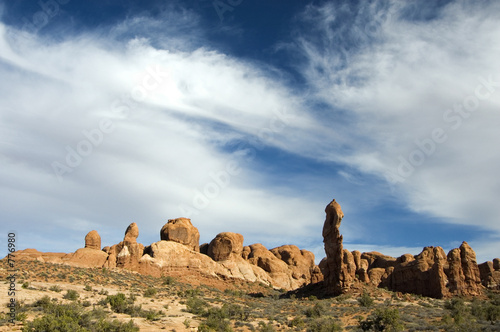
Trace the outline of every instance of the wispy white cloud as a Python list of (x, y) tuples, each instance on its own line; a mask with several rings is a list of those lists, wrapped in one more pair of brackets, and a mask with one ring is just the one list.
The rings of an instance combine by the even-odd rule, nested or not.
[[(12, 221), (23, 235), (25, 247), (36, 246), (43, 250), (69, 250), (79, 248), (83, 241), (74, 244), (75, 238), (94, 228), (103, 232), (103, 244), (111, 244), (121, 240), (123, 230), (132, 221), (138, 222), (141, 232), (139, 240), (148, 243), (158, 240), (158, 232), (167, 219), (188, 215), (200, 230), (203, 241), (209, 241), (220, 231), (242, 232), (249, 241), (261, 241), (272, 247), (296, 236), (315, 237), (316, 230), (304, 223), (314, 206), (311, 200), (285, 195), (267, 187), (256, 188), (260, 175), (251, 169), (252, 159), (262, 146), (288, 147), (285, 142), (296, 140), (295, 135), (311, 129), (314, 121), (300, 108), (301, 96), (294, 96), (282, 81), (272, 77), (255, 64), (244, 62), (207, 47), (198, 48), (191, 44), (180, 50), (175, 42), (185, 35), (178, 31), (166, 29), (160, 43), (139, 37), (127, 37), (127, 24), (120, 24), (107, 36), (95, 32), (84, 33), (59, 42), (0, 25), (0, 75), (1, 121), (0, 144), (2, 219)], [(148, 31), (158, 31), (158, 21), (140, 17), (131, 19), (132, 26)], [(37, 234), (49, 234), (55, 228), (68, 236), (52, 238), (50, 242), (39, 243)], [(224, 146), (235, 141), (246, 143), (238, 151), (226, 152)], [(186, 23), (187, 14), (174, 17)], [(228, 179), (224, 177), (228, 170), (233, 170)], [(283, 220), (290, 226), (283, 229)], [(196, 202), (201, 193), (204, 198)]]
[[(102, 32), (98, 29), (56, 41), (0, 24), (0, 186), (2, 219), (14, 221), (29, 240), (44, 246), (42, 250), (72, 250), (83, 244), (74, 242), (85, 227), (101, 230), (105, 245), (121, 241), (125, 227), (132, 221), (139, 223), (141, 243), (157, 241), (159, 228), (169, 219), (190, 213), (205, 242), (221, 231), (235, 231), (245, 235), (245, 244), (263, 242), (270, 247), (286, 243), (303, 243), (321, 257), (321, 230), (327, 198), (324, 193), (335, 195), (346, 211), (356, 212), (363, 207), (376, 205), (385, 186), (374, 187), (360, 195), (339, 183), (325, 189), (325, 174), (294, 176), (258, 168), (256, 155), (263, 145), (326, 164), (349, 166), (335, 173), (356, 187), (398, 171), (400, 156), (407, 159), (418, 146), (415, 141), (429, 139), (435, 128), (444, 128), (447, 138), (403, 181), (392, 186), (395, 194), (403, 198), (411, 210), (437, 216), (448, 221), (500, 231), (494, 217), (500, 212), (494, 201), (499, 189), (495, 176), (500, 160), (496, 150), (500, 88), (479, 104), (476, 111), (461, 121), (442, 118), (445, 111), (475, 95), (481, 77), (499, 82), (498, 10), (493, 2), (484, 7), (457, 2), (438, 10), (439, 14), (429, 20), (408, 21), (402, 2), (372, 2), (351, 13), (352, 20), (342, 21), (350, 6), (308, 6), (302, 17), (312, 35), (295, 32), (296, 45), (308, 61), (299, 69), (311, 91), (298, 92), (284, 82), (278, 69), (233, 57), (210, 45), (199, 23), (199, 17), (191, 12), (166, 10), (158, 19), (136, 14)], [(370, 232), (347, 222), (342, 231), (351, 243), (370, 243)], [(54, 171), (54, 161), (66, 166), (69, 151), (91, 151), (62, 173), (62, 183)], [(69, 236), (42, 243), (39, 234), (53, 234), (63, 226)], [(278, 180), (291, 182), (287, 188), (267, 184), (269, 179)], [(382, 247), (384, 253), (399, 252), (402, 248)], [(87, 144), (91, 137), (98, 143)], [(310, 106), (322, 103), (329, 107)]]
[[(331, 106), (333, 110), (347, 110), (348, 120), (334, 127), (341, 145), (347, 146), (349, 153), (329, 157), (390, 181), (396, 194), (403, 198), (410, 209), (419, 213), (440, 217), (444, 221), (500, 232), (498, 220), (500, 209), (494, 199), (500, 195), (500, 186), (497, 175), (500, 159), (496, 146), (500, 138), (497, 128), (500, 121), (500, 65), (498, 61), (500, 54), (499, 4), (494, 2), (480, 5), (466, 1), (455, 1), (441, 8), (436, 8), (432, 17), (409, 18), (408, 2), (390, 2), (388, 7), (376, 2), (380, 6), (370, 7), (367, 2), (360, 7), (376, 9), (375, 13), (367, 14), (360, 10), (350, 14), (356, 18), (345, 35), (335, 27), (342, 24), (344, 8), (329, 4), (319, 7), (310, 7), (305, 20), (313, 19), (318, 22), (314, 37), (298, 33), (297, 43), (307, 60), (300, 69), (319, 97)], [(425, 12), (425, 4), (411, 9), (416, 14)], [(458, 103), (465, 110), (463, 114), (453, 110)], [(410, 168), (404, 168), (402, 160), (413, 163)]]

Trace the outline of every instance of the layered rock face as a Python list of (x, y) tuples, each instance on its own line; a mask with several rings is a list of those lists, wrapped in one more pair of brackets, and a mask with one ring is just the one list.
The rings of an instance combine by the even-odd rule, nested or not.
[(199, 252), (199, 241), (200, 235), (198, 229), (192, 225), (191, 220), (187, 218), (168, 219), (168, 223), (163, 226), (160, 232), (160, 236), (161, 240), (177, 242), (187, 246), (193, 250)]
[[(328, 292), (335, 295), (340, 294), (349, 288), (352, 283), (354, 276), (345, 261), (349, 260), (349, 255), (344, 256), (343, 243), (342, 245), (343, 238), (340, 234), (339, 228), (344, 215), (339, 204), (334, 199), (325, 207), (326, 217), (322, 233), (324, 240), (326, 259), (322, 265), (323, 267), (324, 281)], [(353, 257), (351, 261), (355, 261)]]

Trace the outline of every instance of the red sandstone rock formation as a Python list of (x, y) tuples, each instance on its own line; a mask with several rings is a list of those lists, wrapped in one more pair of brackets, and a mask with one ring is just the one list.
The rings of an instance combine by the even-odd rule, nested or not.
[(444, 271), (447, 261), (445, 251), (440, 247), (425, 247), (421, 253), (412, 260), (401, 259), (402, 262), (385, 270), (389, 273), (390, 269), (394, 270), (390, 274), (389, 288), (394, 291), (399, 291), (405, 293), (412, 293), (432, 297), (441, 298), (449, 294), (446, 287), (448, 279)]
[(161, 240), (178, 242), (187, 246), (192, 250), (199, 252), (199, 239), (200, 237), (198, 229), (192, 225), (191, 220), (187, 218), (168, 219), (168, 223), (163, 226), (160, 232), (160, 236)]
[(198, 247), (199, 233), (188, 218), (171, 219), (160, 231), (161, 240), (146, 247), (136, 242), (140, 231), (135, 223), (130, 224), (125, 233), (124, 240), (118, 244), (101, 248), (101, 239), (97, 231), (90, 231), (85, 238), (85, 247), (69, 254), (59, 253), (42, 253), (32, 248), (16, 252), (16, 259), (25, 259), (87, 267), (125, 268), (145, 274), (160, 276), (170, 272), (195, 270), (203, 274), (224, 279), (234, 278), (261, 282), (288, 290), (324, 280), (327, 291), (333, 294), (339, 294), (348, 290), (354, 282), (364, 282), (379, 287), (387, 287), (394, 291), (412, 293), (439, 298), (455, 295), (475, 296), (481, 294), (484, 287), (500, 290), (500, 258), (478, 265), (474, 251), (466, 242), (446, 255), (441, 247), (427, 247), (418, 255), (405, 254), (396, 259), (377, 252), (362, 253), (343, 249), (339, 228), (344, 215), (338, 203), (334, 200), (325, 208), (326, 216), (323, 231), (326, 256), (318, 267), (314, 263), (314, 255), (293, 245), (286, 245), (269, 250), (259, 243), (243, 247), (243, 236), (235, 233), (220, 233), (209, 243)]
[(125, 268), (133, 270), (137, 269), (140, 259), (144, 252), (144, 246), (136, 241), (139, 234), (139, 230), (136, 223), (131, 223), (128, 227), (125, 233), (124, 240), (118, 244), (114, 245), (109, 248), (107, 261), (104, 265), (105, 267), (112, 268), (116, 267)]
[(298, 285), (303, 286), (311, 283), (315, 283), (323, 280), (323, 276), (320, 270), (315, 263), (315, 258), (312, 252), (305, 250), (300, 250), (296, 245), (285, 245), (270, 250), (276, 257), (286, 263), (293, 279), (294, 285)]
[(85, 248), (101, 250), (101, 238), (97, 231), (96, 230), (92, 230), (86, 235), (85, 240)]
[(241, 254), (243, 249), (243, 243), (244, 239), (241, 234), (228, 232), (224, 232), (218, 234), (210, 243), (208, 247), (207, 253), (213, 260), (217, 261), (221, 261), (231, 259), (241, 258)]
[[(324, 223), (322, 235), (323, 235), (326, 255), (326, 259), (323, 265), (324, 281), (328, 292), (335, 294), (340, 294), (345, 291), (351, 286), (353, 281), (352, 268), (344, 261), (349, 261), (349, 257), (344, 258), (343, 244), (342, 243), (343, 238), (339, 231), (340, 224), (344, 215), (339, 204), (334, 200), (329, 203), (325, 209), (326, 214), (326, 218)], [(355, 267), (354, 259), (351, 260)]]

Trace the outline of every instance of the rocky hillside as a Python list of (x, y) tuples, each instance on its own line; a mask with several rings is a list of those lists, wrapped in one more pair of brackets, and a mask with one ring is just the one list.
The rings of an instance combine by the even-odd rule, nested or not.
[(72, 253), (43, 253), (33, 249), (17, 251), (17, 259), (64, 264), (80, 267), (91, 267), (129, 270), (156, 277), (194, 273), (221, 280), (240, 280), (261, 283), (285, 290), (293, 290), (317, 282), (325, 294), (337, 295), (348, 292), (361, 284), (366, 284), (399, 292), (416, 294), (438, 298), (449, 297), (455, 295), (475, 296), (483, 294), (485, 288), (500, 290), (500, 258), (478, 265), (474, 251), (466, 242), (446, 254), (441, 247), (425, 247), (421, 253), (415, 256), (408, 254), (395, 258), (376, 252), (364, 253), (343, 249), (343, 239), (339, 228), (344, 215), (339, 204), (334, 200), (325, 207), (326, 217), (323, 229), (326, 256), (317, 267), (313, 253), (293, 245), (285, 245), (269, 250), (261, 244), (243, 245), (244, 239), (241, 234), (226, 232), (220, 233), (209, 243), (199, 244), (199, 230), (186, 218), (171, 219), (160, 229), (160, 241), (145, 246), (137, 241), (139, 229), (136, 223), (129, 224), (122, 242), (102, 248), (100, 235), (94, 229), (85, 236), (85, 246)]

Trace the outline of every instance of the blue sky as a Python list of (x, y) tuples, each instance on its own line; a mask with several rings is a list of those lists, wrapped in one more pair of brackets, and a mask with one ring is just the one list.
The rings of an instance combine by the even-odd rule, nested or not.
[(325, 206), (335, 197), (346, 213), (341, 227), (345, 247), (351, 250), (378, 251), (395, 256), (419, 253), (424, 246), (436, 245), (448, 250), (467, 240), (476, 251), (480, 262), (500, 256), (499, 154), (500, 96), (500, 4), (495, 1), (439, 1), (434, 3), (406, 1), (196, 1), (138, 1), (15, 0), (0, 4), (0, 215), (4, 231), (16, 230), (21, 248), (71, 252), (82, 246), (85, 233), (96, 228), (105, 246), (118, 243), (129, 223), (138, 222), (141, 243), (148, 244), (159, 240), (159, 231), (169, 218), (190, 217), (201, 234), (201, 243), (210, 241), (218, 232), (229, 231), (243, 233), (246, 245), (259, 242), (270, 248), (287, 243), (313, 251), (319, 261), (324, 255), (321, 233)]

